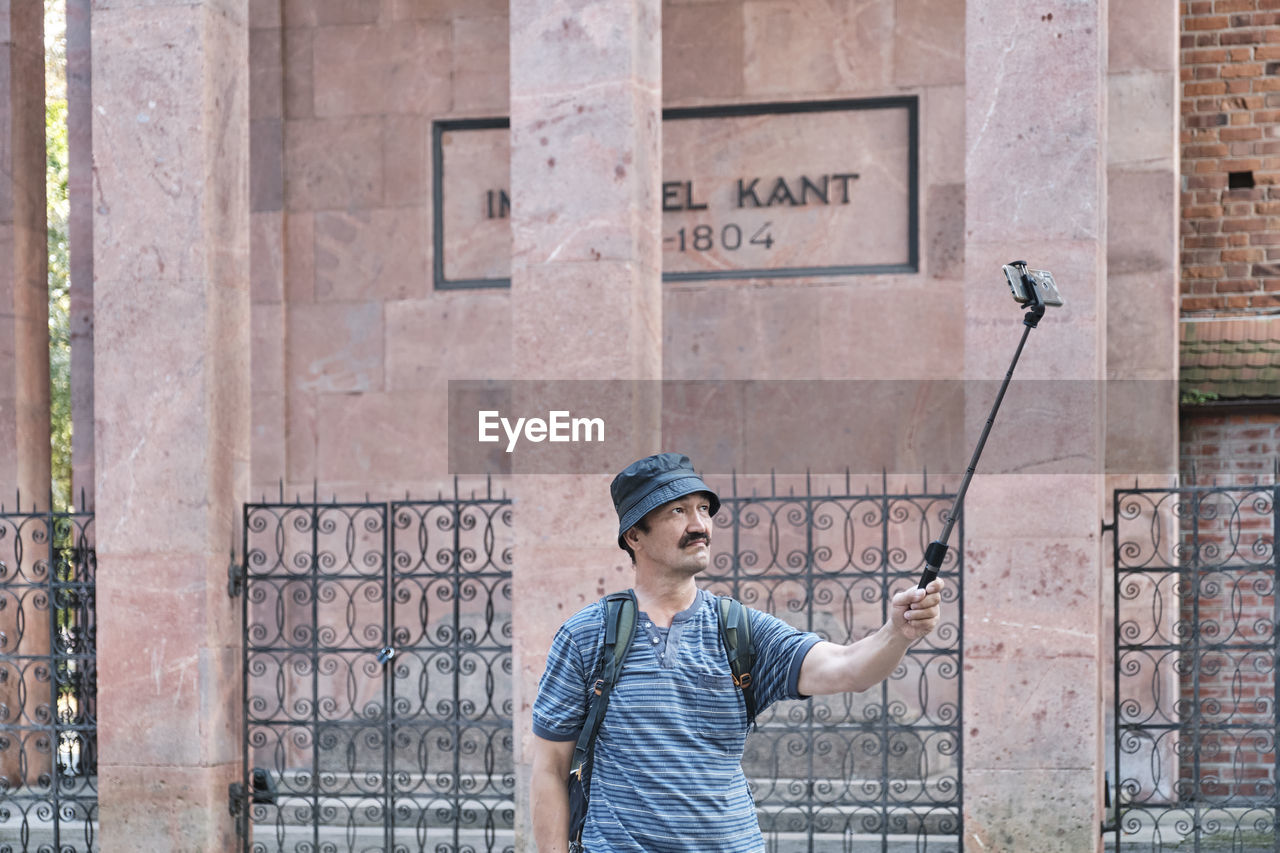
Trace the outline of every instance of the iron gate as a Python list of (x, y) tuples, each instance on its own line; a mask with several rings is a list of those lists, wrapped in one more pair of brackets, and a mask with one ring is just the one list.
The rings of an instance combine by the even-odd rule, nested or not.
[(0, 513), (0, 850), (21, 853), (28, 851), (97, 851), (96, 648), (95, 589), (96, 564), (92, 513), (19, 511)]
[(1247, 487), (1198, 487), (1117, 490), (1113, 497), (1115, 589), (1114, 754), (1116, 821), (1110, 843), (1122, 851), (1229, 850), (1244, 853), (1279, 850), (1276, 735), (1280, 722), (1275, 705), (1279, 667), (1276, 533), (1280, 526), (1278, 485)]
[(239, 810), (245, 851), (510, 851), (513, 815), (510, 504), (506, 498), (455, 496), (431, 501), (347, 504), (255, 504), (245, 506), (244, 657), (246, 807)]
[[(801, 851), (923, 851), (959, 853), (962, 843), (961, 655), (963, 518), (942, 571), (947, 582), (943, 621), (932, 635), (912, 647), (901, 665), (877, 689), (776, 705), (758, 718), (758, 729), (748, 739), (743, 760), (770, 853)], [(890, 593), (917, 584), (925, 547), (939, 532), (955, 495), (906, 492), (892, 495), (882, 478), (879, 493), (854, 494), (848, 477), (802, 477), (780, 490), (776, 478), (766, 478), (752, 491), (749, 480), (710, 481), (720, 492), (722, 507), (713, 534), (715, 555), (706, 586), (841, 644), (875, 633), (887, 618)]]
[[(245, 507), (245, 777), (240, 821), (245, 851), (285, 853), (396, 851), (508, 851), (514, 849), (511, 678), (511, 506), (504, 497), (459, 497), (420, 502), (255, 504)], [(779, 705), (760, 717), (743, 759), (771, 851), (959, 851), (961, 846), (960, 629), (961, 540), (948, 558), (945, 622), (876, 691)], [(797, 494), (769, 479), (748, 495), (737, 478), (723, 483), (708, 586), (840, 643), (859, 639), (884, 624), (888, 592), (916, 583), (925, 546), (938, 533), (953, 496), (943, 494), (853, 494), (847, 476), (829, 482), (800, 477)]]

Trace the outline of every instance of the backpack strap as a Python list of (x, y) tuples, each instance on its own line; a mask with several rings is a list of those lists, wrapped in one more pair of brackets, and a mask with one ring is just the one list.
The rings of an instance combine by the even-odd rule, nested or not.
[(747, 711), (748, 728), (754, 727), (756, 712), (752, 669), (754, 664), (754, 648), (752, 643), (750, 621), (744, 605), (732, 597), (722, 596), (717, 600), (720, 634), (726, 652), (734, 683), (742, 692)]
[(634, 591), (628, 590), (621, 593), (613, 593), (605, 598), (604, 641), (601, 653), (603, 669), (594, 686), (587, 716), (575, 747), (569, 775), (579, 777), (586, 791), (589, 787), (592, 759), (596, 737), (607, 708), (611, 692), (621, 673), (623, 662), (633, 640), (637, 618), (637, 606)]

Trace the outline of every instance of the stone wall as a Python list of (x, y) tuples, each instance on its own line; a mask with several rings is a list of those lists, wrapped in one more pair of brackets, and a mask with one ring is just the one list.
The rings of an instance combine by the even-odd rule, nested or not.
[(506, 1), (419, 3), (254, 2), (251, 11), (252, 290), (253, 302), (253, 493), (274, 496), (282, 480), (288, 492), (310, 493), (314, 482), (345, 496), (431, 493), (446, 477), (446, 379), (508, 375), (511, 368), (509, 294), (491, 291), (436, 292), (432, 288), (429, 147), (432, 118), (507, 113)]
[[(430, 129), (433, 119), (507, 116), (506, 3), (419, 3), (255, 4), (251, 20), (253, 192), (253, 479), (255, 495), (310, 491), (317, 481), (322, 495), (430, 493), (448, 476), (445, 434), (448, 379), (511, 377), (511, 297), (505, 289), (435, 290), (432, 283)], [(663, 375), (670, 378), (957, 378), (962, 299), (964, 190), (964, 2), (902, 2), (839, 10), (821, 4), (736, 2), (666, 3), (663, 16), (664, 107), (815, 100), (909, 94), (920, 98), (920, 272), (905, 274), (668, 283), (663, 290)]]
[[(921, 271), (911, 274), (667, 284), (664, 299), (664, 377), (683, 379), (883, 379), (960, 378), (962, 374), (964, 238), (965, 3), (960, 0), (900, 2), (851, 5), (778, 2), (667, 3), (664, 10), (664, 105), (673, 105), (911, 94), (920, 96)], [(1000, 286), (998, 267), (989, 271), (994, 286)]]
[[(141, 846), (184, 836), (192, 849), (230, 845), (221, 790), (239, 774), (234, 682), (239, 634), (223, 591), (226, 551), (248, 480), (254, 496), (316, 491), (348, 498), (431, 494), (448, 478), (447, 381), (466, 378), (887, 379), (998, 379), (1019, 326), (997, 266), (1018, 256), (1060, 271), (1069, 306), (1034, 342), (1053, 356), (1026, 364), (1036, 379), (1170, 378), (1173, 361), (1172, 136), (1173, 23), (1166, 2), (1057, 2), (1036, 10), (1011, 0), (901, 0), (846, 5), (790, 0), (669, 0), (661, 4), (661, 86), (655, 84), (653, 2), (635, 0), (615, 26), (579, 4), (531, 0), (512, 21), (506, 0), (213, 0), (171, 8), (137, 0), (93, 8), (94, 210), (92, 225), (96, 355), (93, 406), (103, 567), (103, 686), (103, 837), (118, 845), (134, 826)], [(986, 849), (1081, 850), (1096, 841), (1100, 811), (1101, 509), (1102, 477), (1007, 477), (975, 481), (966, 558), (966, 825)], [(654, 301), (654, 203), (666, 201), (651, 145), (657, 96), (666, 109), (907, 96), (919, 107), (919, 251), (914, 270), (668, 281)], [(514, 200), (514, 289), (435, 289), (433, 121), (513, 116), (515, 185), (538, 189)], [(583, 535), (562, 521), (565, 507), (595, 535), (612, 525), (601, 476), (516, 487), (520, 586), (568, 602), (626, 580), (625, 558), (613, 548), (560, 548)], [(1245, 39), (1270, 89), (1268, 1), (1186, 5), (1187, 16), (1225, 17), (1200, 35)], [(546, 606), (517, 625), (515, 644), (528, 681), (560, 612)], [(606, 68), (629, 87), (628, 109), (593, 95), (575, 73)], [(185, 827), (165, 827), (155, 808), (170, 787), (202, 802)], [(1007, 522), (1049, 491), (1063, 500), (1053, 521), (1012, 530)], [(573, 159), (591, 160), (574, 192), (618, 191), (605, 200), (553, 196)], [(144, 642), (129, 632), (140, 608), (184, 616)], [(1238, 233), (1255, 254), (1220, 264), (1269, 264), (1263, 227)], [(158, 696), (155, 678), (183, 676), (191, 660), (203, 667), (184, 693)], [(12, 93), (32, 86), (9, 81), (0, 113), (7, 141), (19, 132)], [(1096, 455), (1108, 446), (1101, 425), (1087, 420), (1069, 428)], [(592, 149), (590, 120), (555, 111), (567, 104), (600, 110), (602, 145)], [(161, 719), (173, 729), (142, 743), (124, 720)], [(533, 570), (542, 560), (576, 585), (564, 591)], [(164, 501), (176, 479), (208, 501)], [(782, 143), (755, 151), (761, 162), (786, 161)], [(134, 488), (168, 514), (136, 513)], [(539, 110), (563, 123), (539, 140)], [(817, 252), (844, 236), (835, 230), (813, 234)], [(1065, 707), (1074, 725), (1068, 738), (1052, 721)], [(597, 237), (612, 253), (593, 275)], [(144, 791), (142, 764), (166, 777)], [(0, 202), (20, 170), (4, 165)], [(691, 155), (709, 144), (693, 138), (676, 154)], [(596, 360), (617, 334), (629, 343)], [(1015, 685), (1019, 702), (990, 702)], [(174, 43), (192, 60), (172, 67)], [(577, 579), (575, 560), (597, 569)], [(697, 430), (717, 428), (698, 411)]]

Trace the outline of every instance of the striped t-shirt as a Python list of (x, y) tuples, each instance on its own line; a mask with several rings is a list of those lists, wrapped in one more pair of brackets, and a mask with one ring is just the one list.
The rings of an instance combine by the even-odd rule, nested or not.
[[(700, 589), (692, 607), (676, 615), (666, 634), (640, 612), (635, 636), (597, 737), (583, 844), (587, 851), (707, 851), (755, 853), (764, 849), (755, 809), (741, 765), (747, 727), (745, 703), (733, 680), (720, 637), (715, 596)], [(603, 637), (604, 603), (596, 602), (571, 617), (555, 635), (533, 710), (533, 732), (550, 741), (575, 741), (584, 722)], [(800, 698), (797, 679), (804, 656), (820, 638), (795, 629), (770, 614), (748, 609), (756, 657), (753, 672), (757, 709), (761, 712), (779, 698)]]

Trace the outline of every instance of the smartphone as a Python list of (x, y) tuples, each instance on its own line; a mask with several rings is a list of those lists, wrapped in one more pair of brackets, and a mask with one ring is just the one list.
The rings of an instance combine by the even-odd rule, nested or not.
[(1064, 304), (1051, 273), (1046, 270), (1028, 269), (1024, 261), (1015, 261), (1002, 267), (1016, 302), (1024, 304), (1032, 300), (1032, 288), (1042, 305), (1058, 307)]

